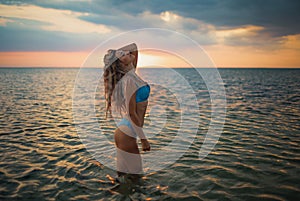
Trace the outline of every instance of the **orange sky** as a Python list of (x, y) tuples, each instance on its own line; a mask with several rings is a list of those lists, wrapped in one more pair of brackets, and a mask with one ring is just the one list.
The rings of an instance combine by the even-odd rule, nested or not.
[[(259, 50), (254, 50), (250, 48), (240, 47), (218, 46), (205, 47), (206, 52), (211, 58), (217, 67), (284, 67), (295, 68), (300, 67), (300, 56), (299, 52), (292, 49), (273, 50), (268, 52)], [(81, 67), (89, 56), (89, 52), (0, 52), (0, 66), (3, 67)], [(167, 66), (168, 67), (192, 67), (181, 59), (172, 55), (159, 52), (141, 52), (139, 57), (138, 66), (143, 67)]]

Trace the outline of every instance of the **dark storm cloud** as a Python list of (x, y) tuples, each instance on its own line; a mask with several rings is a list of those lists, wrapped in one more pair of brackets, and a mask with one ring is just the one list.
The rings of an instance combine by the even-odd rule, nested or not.
[[(149, 27), (158, 27), (172, 29), (178, 29), (171, 24), (169, 25), (150, 16), (142, 18), (142, 13), (147, 12), (158, 15), (162, 12), (169, 11), (184, 17), (199, 20), (208, 24), (214, 25), (217, 29), (227, 28), (235, 28), (247, 25), (261, 26), (265, 28), (259, 32), (260, 35), (244, 40), (240, 38), (227, 38), (225, 43), (232, 45), (255, 45), (260, 46), (262, 42), (272, 43), (282, 36), (300, 33), (300, 28), (299, 24), (300, 18), (300, 1), (294, 0), (221, 0), (175, 0), (171, 1), (151, 0), (109, 0), (105, 1), (99, 0), (83, 1), (85, 0), (61, 1), (38, 0), (18, 1), (14, 1), (0, 0), (0, 4), (15, 5), (22, 5), (27, 4), (40, 6), (40, 7), (88, 13), (90, 15), (83, 15), (78, 18), (97, 24), (109, 25), (119, 31)], [(79, 50), (89, 48), (96, 42), (101, 40), (100, 35), (56, 32), (51, 32), (46, 30), (42, 30), (37, 27), (32, 28), (19, 28), (6, 26), (8, 27), (0, 27), (0, 51), (31, 50)], [(205, 30), (198, 34), (198, 24), (191, 21), (185, 21), (180, 30), (187, 34), (193, 31), (194, 35), (198, 42), (210, 44), (215, 43), (214, 38), (210, 39)]]
[[(13, 4), (18, 4), (22, 3), (38, 5), (44, 7), (59, 9), (66, 9), (75, 11), (91, 13), (96, 15), (103, 14), (118, 16), (118, 11), (132, 15), (136, 15), (145, 11), (150, 11), (157, 14), (167, 10), (172, 11), (182, 16), (198, 19), (217, 26), (225, 26), (234, 27), (244, 25), (256, 25), (266, 27), (267, 30), (275, 36), (279, 36), (291, 34), (295, 34), (300, 32), (300, 25), (299, 27), (300, 16), (299, 12), (300, 8), (300, 0), (250, 0), (246, 1), (238, 0), (180, 0), (166, 1), (154, 0), (150, 1), (146, 0), (131, 0), (127, 1), (121, 0), (99, 1), (98, 0), (88, 1), (35, 1), (5, 1), (1, 0), (0, 3)], [(99, 18), (93, 17), (95, 18), (86, 18), (86, 20), (99, 23), (104, 21)]]
[[(70, 9), (75, 11), (86, 12), (97, 15), (100, 14), (110, 14), (118, 17), (118, 12), (126, 13), (134, 16), (145, 11), (149, 11), (155, 14), (158, 14), (164, 11), (172, 11), (182, 16), (197, 19), (217, 26), (236, 27), (244, 25), (254, 25), (266, 27), (266, 31), (275, 36), (280, 36), (292, 34), (296, 34), (300, 32), (300, 25), (299, 27), (300, 16), (299, 12), (300, 8), (300, 1), (296, 0), (250, 0), (246, 1), (238, 0), (182, 0), (164, 1), (154, 0), (150, 1), (146, 0), (132, 0), (128, 1), (120, 0), (101, 1), (95, 0), (93, 1), (52, 1), (26, 1), (26, 2), (46, 7), (50, 7), (58, 9)], [(85, 18), (88, 20), (99, 23), (104, 21), (99, 18), (93, 17), (95, 18)], [(110, 21), (106, 21), (108, 24)]]
[(275, 36), (279, 36), (291, 34), (296, 34), (300, 32), (300, 25), (299, 27), (300, 16), (299, 12), (300, 8), (300, 1), (294, 0), (253, 0), (249, 1), (235, 0), (190, 0), (182, 1), (178, 0), (170, 1), (138, 1), (138, 3), (131, 1), (124, 3), (119, 0), (113, 0), (114, 4), (119, 5), (118, 8), (124, 11), (129, 11), (133, 14), (141, 10), (149, 10), (154, 13), (159, 13), (168, 10), (172, 11), (182, 16), (196, 19), (218, 26), (222, 26), (235, 27), (245, 25), (256, 25), (265, 27), (268, 32)]

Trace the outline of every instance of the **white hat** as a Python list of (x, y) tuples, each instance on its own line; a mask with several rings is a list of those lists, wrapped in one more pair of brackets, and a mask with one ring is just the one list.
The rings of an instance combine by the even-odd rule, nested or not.
[(126, 52), (122, 50), (117, 50), (109, 49), (105, 55), (103, 60), (105, 65), (104, 68), (105, 70), (108, 67), (114, 62), (118, 59), (121, 58), (121, 57), (126, 55)]

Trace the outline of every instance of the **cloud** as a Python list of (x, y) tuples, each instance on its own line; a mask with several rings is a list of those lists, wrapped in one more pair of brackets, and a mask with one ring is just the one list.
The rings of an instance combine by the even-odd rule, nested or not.
[[(79, 17), (86, 15), (90, 15), (88, 13), (84, 13), (76, 12), (69, 10), (58, 10), (50, 8), (45, 8), (33, 5), (0, 5), (0, 11), (2, 18), (9, 18), (5, 20), (7, 22), (10, 18), (15, 19), (21, 19), (38, 21), (43, 23), (40, 28), (47, 31), (54, 31), (76, 33), (107, 33), (111, 31), (110, 27), (100, 24), (96, 24), (79, 19)], [(6, 23), (1, 23), (1, 25), (6, 24)]]
[[(136, 19), (132, 19), (134, 23), (132, 24), (140, 24), (144, 23), (149, 26), (150, 25), (155, 27), (171, 29), (184, 34), (192, 39), (196, 41), (201, 45), (212, 45), (221, 44), (233, 46), (254, 46), (257, 48), (276, 48), (276, 46), (280, 45), (281, 41), (284, 40), (282, 37), (272, 37), (265, 31), (266, 27), (251, 25), (246, 25), (238, 27), (228, 27), (224, 26), (220, 27), (207, 23), (203, 21), (192, 18), (185, 17), (172, 12), (173, 11), (165, 11), (157, 14), (146, 11), (142, 13), (137, 15)], [(124, 15), (123, 19), (126, 19)]]
[(4, 52), (5, 51), (84, 51), (91, 50), (105, 38), (109, 37), (106, 35), (100, 35), (96, 33), (83, 34), (79, 34), (59, 32), (53, 32), (41, 30), (29, 29), (22, 29), (19, 27), (0, 27), (0, 51)]
[[(142, 1), (138, 0), (130, 1), (113, 0), (109, 1), (62, 1), (58, 0), (52, 1), (26, 1), (27, 4), (10, 1), (9, 5), (0, 5), (1, 16), (0, 21), (1, 51), (10, 50), (18, 50), (26, 51), (26, 48), (32, 51), (46, 50), (70, 51), (91, 48), (108, 38), (124, 31), (152, 27), (174, 30), (184, 34), (190, 37), (201, 45), (224, 45), (238, 47), (250, 46), (260, 49), (288, 48), (282, 45), (286, 41), (291, 41), (291, 36), (295, 35), (299, 26), (295, 24), (295, 20), (299, 18), (295, 10), (299, 4), (293, 1), (288, 4), (275, 0), (271, 2), (267, 0), (259, 3), (255, 1), (242, 1), (230, 0), (226, 1), (212, 0), (195, 1), (191, 0), (184, 1)], [(160, 36), (148, 40), (165, 40)], [(280, 19), (274, 15), (275, 13), (281, 13)], [(180, 42), (173, 45), (181, 46)], [(288, 19), (294, 19), (284, 23)], [(297, 36), (295, 40), (300, 40)]]
[(14, 21), (9, 19), (3, 18), (0, 17), (0, 26), (6, 26), (8, 22), (9, 23), (10, 22), (14, 22)]
[(221, 44), (233, 46), (253, 46), (257, 48), (263, 49), (264, 48), (270, 48), (270, 47), (274, 48), (279, 45), (279, 44), (282, 39), (283, 38), (278, 37), (276, 38), (272, 37), (264, 32), (265, 28), (266, 27), (250, 25), (245, 25), (247, 26), (236, 27), (238, 28), (233, 28), (219, 29), (215, 31), (215, 34), (218, 41), (218, 44)]
[[(258, 26), (250, 25), (235, 28), (227, 27), (220, 27), (192, 18), (184, 17), (170, 11), (164, 11), (157, 14), (147, 11), (134, 15), (130, 15), (126, 13), (119, 12), (118, 15), (94, 14), (85, 14), (64, 10), (47, 9), (34, 6), (19, 6), (20, 9), (26, 8), (26, 13), (14, 13), (14, 16), (18, 16), (17, 22), (10, 21), (12, 25), (18, 22), (18, 26), (9, 26), (1, 29), (1, 45), (0, 50), (4, 51), (6, 50), (13, 51), (17, 50), (22, 51), (36, 51), (41, 50), (70, 51), (86, 49), (91, 49), (104, 40), (123, 31), (150, 27), (154, 27), (173, 30), (190, 37), (201, 45), (207, 45), (224, 44), (234, 46), (256, 46), (260, 48), (264, 48), (268, 46), (277, 44), (277, 41), (263, 32), (266, 28)], [(102, 34), (92, 33), (86, 29), (81, 32), (82, 24), (74, 25), (71, 32), (63, 31), (67, 28), (60, 28), (60, 26), (64, 26), (66, 22), (62, 23), (61, 18), (55, 18), (66, 14), (70, 15), (76, 18), (80, 17), (82, 21), (93, 19), (96, 22), (85, 22), (91, 24), (99, 24), (98, 19), (109, 24), (110, 32)], [(36, 21), (37, 15), (27, 13), (32, 7), (47, 11), (49, 15), (52, 12), (56, 13), (51, 20), (44, 19), (43, 14), (40, 21)], [(147, 42), (155, 43), (159, 40), (163, 41), (166, 37), (170, 38), (172, 36), (152, 36), (145, 35), (141, 37), (148, 37)], [(174, 42), (175, 47), (183, 47), (179, 40)], [(0, 19), (11, 20), (8, 18), (0, 18)], [(62, 12), (59, 16), (56, 12)], [(2, 22), (7, 25), (8, 21)], [(59, 23), (61, 23), (59, 26), (55, 26)], [(53, 32), (57, 29), (61, 30)], [(14, 41), (13, 43), (7, 41)], [(49, 23), (53, 20), (52, 24)]]
[[(132, 1), (114, 0), (107, 1), (101, 0), (77, 1), (65, 1), (57, 0), (53, 1), (43, 0), (27, 0), (28, 4), (38, 5), (42, 7), (73, 11), (83, 13), (87, 12), (91, 15), (107, 15), (120, 16), (120, 13), (125, 13), (131, 16), (137, 16), (143, 12), (148, 11), (154, 14), (159, 14), (166, 11), (170, 11), (175, 14), (187, 18), (191, 18), (202, 21), (208, 24), (211, 24), (217, 27), (227, 27), (236, 28), (242, 26), (250, 25), (264, 27), (264, 31), (268, 33), (270, 36), (277, 37), (296, 34), (300, 32), (300, 27), (298, 24), (300, 20), (299, 9), (300, 11), (300, 1), (296, 0), (282, 1), (284, 0), (253, 0), (249, 1), (233, 0), (184, 0), (186, 1), (178, 0), (167, 1), (153, 0), (149, 1), (141, 0), (130, 0)], [(11, 2), (8, 4), (21, 4), (16, 1), (1, 1), (4, 2)]]
[(163, 11), (160, 15), (160, 18), (166, 22), (169, 22), (176, 21), (180, 16), (171, 12), (167, 11), (164, 12)]
[[(300, 1), (296, 0), (285, 1), (281, 0), (267, 0), (263, 1), (257, 0), (248, 1), (232, 0), (222, 1), (224, 0), (188, 0), (184, 1), (180, 0), (166, 1), (161, 1), (157, 0), (147, 1), (142, 0), (126, 1), (119, 0), (101, 1), (94, 0), (89, 4), (85, 4), (80, 8), (78, 4), (72, 5), (65, 2), (63, 5), (66, 6), (67, 4), (75, 9), (88, 10), (91, 14), (106, 13), (108, 12), (103, 10), (103, 8), (110, 8), (109, 11), (111, 14), (118, 15), (118, 13), (126, 13), (132, 16), (136, 16), (147, 11), (154, 14), (159, 14), (166, 11), (169, 11), (176, 15), (202, 21), (208, 24), (211, 24), (217, 27), (227, 27), (236, 28), (242, 26), (250, 25), (264, 27), (264, 31), (272, 36), (277, 37), (296, 34), (300, 32), (300, 26), (297, 25), (300, 20), (299, 9), (300, 11)], [(48, 4), (47, 6), (52, 6)]]
[[(284, 41), (282, 43), (282, 47), (286, 48), (284, 49), (296, 50), (300, 51), (300, 34), (294, 34), (296, 35), (291, 35), (283, 37)], [(297, 56), (300, 57), (300, 54)]]

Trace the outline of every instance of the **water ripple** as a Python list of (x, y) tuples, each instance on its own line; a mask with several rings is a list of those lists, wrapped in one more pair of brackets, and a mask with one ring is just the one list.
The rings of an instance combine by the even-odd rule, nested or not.
[[(79, 137), (75, 126), (81, 126), (90, 131), (96, 130), (94, 124), (100, 124), (110, 144), (93, 145), (92, 149), (100, 150), (104, 153), (113, 143), (114, 122), (108, 122), (103, 119), (103, 97), (97, 94), (96, 118), (89, 118), (85, 107), (78, 106), (77, 110), (86, 115), (80, 122), (74, 123), (72, 113), (72, 93), (78, 69), (0, 69), (0, 78), (1, 93), (0, 100), (0, 158), (0, 200), (141, 200), (300, 200), (299, 169), (300, 164), (299, 111), (300, 98), (299, 93), (299, 70), (223, 69), (220, 73), (225, 83), (227, 98), (227, 115), (223, 133), (212, 152), (205, 159), (199, 160), (198, 155), (210, 122), (211, 107), (208, 92), (202, 78), (192, 69), (180, 69), (176, 70), (191, 84), (197, 98), (200, 113), (198, 120), (188, 117), (189, 121), (200, 122), (197, 135), (187, 152), (173, 164), (161, 171), (147, 174), (142, 178), (143, 184), (138, 186), (122, 186), (117, 190), (112, 190), (115, 184), (111, 178), (117, 176), (115, 172), (94, 159)], [(165, 88), (153, 84), (148, 110), (146, 115), (145, 124), (150, 125), (152, 121), (158, 123), (148, 130), (153, 150), (160, 150), (174, 139), (179, 128), (180, 108), (175, 95)], [(155, 81), (158, 69), (144, 69), (139, 72), (147, 80)], [(178, 85), (161, 70), (160, 75), (179, 89), (183, 87)], [(95, 79), (96, 70), (91, 69), (86, 72), (91, 81)], [(90, 95), (86, 91), (76, 98), (86, 100)], [(177, 154), (183, 145), (178, 143), (176, 150), (165, 150)], [(150, 109), (156, 106), (161, 106), (150, 115)], [(95, 140), (100, 138), (95, 135)]]

